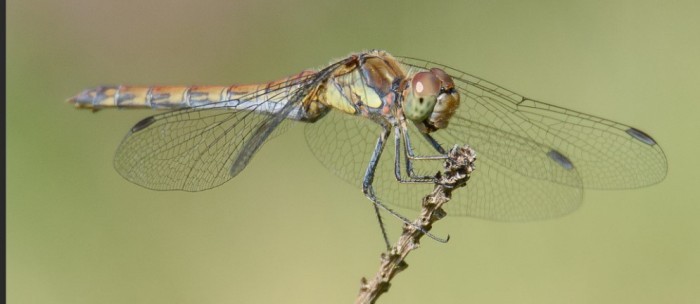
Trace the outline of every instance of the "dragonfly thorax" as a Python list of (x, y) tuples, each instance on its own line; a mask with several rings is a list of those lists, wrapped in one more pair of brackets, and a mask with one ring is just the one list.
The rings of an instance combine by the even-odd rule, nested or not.
[(442, 70), (437, 68), (433, 68), (430, 70), (416, 73), (412, 78), (410, 87), (405, 92), (403, 107), (404, 116), (414, 122), (419, 129), (426, 134), (447, 127), (449, 119), (453, 116), (459, 105), (460, 98), (459, 93), (455, 90), (452, 78)]

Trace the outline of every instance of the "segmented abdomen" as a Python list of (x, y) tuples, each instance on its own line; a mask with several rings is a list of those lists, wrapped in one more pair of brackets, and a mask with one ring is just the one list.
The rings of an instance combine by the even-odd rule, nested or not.
[(289, 90), (297, 89), (296, 80), (313, 75), (313, 71), (304, 71), (304, 72), (279, 80), (263, 84), (220, 86), (128, 86), (124, 85), (110, 86), (103, 86), (87, 89), (68, 100), (78, 108), (97, 110), (104, 108), (144, 108), (171, 109), (192, 107), (227, 101), (232, 101), (244, 98), (248, 101), (257, 102), (271, 102), (284, 103)]

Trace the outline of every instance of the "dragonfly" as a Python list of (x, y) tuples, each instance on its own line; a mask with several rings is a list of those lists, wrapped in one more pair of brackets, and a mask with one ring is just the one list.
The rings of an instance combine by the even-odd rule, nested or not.
[(663, 181), (667, 172), (667, 158), (657, 141), (640, 129), (622, 123), (532, 99), (478, 77), (442, 64), (415, 58), (394, 56), (381, 49), (351, 54), (322, 68), (309, 70), (268, 83), (224, 86), (139, 86), (113, 85), (90, 88), (69, 99), (77, 108), (95, 111), (108, 108), (148, 108), (167, 110), (142, 119), (131, 128), (117, 149), (113, 166), (127, 180), (148, 189), (198, 191), (214, 188), (237, 176), (249, 163), (265, 142), (295, 125), (305, 125), (304, 134), (312, 155), (342, 179), (360, 188), (373, 204), (387, 245), (388, 241), (381, 219), (380, 208), (408, 223), (407, 219), (386, 205), (415, 209), (420, 209), (420, 198), (432, 188), (439, 161), (445, 159), (445, 144), (469, 144), (480, 156), (466, 191), (458, 191), (444, 208), (448, 214), (502, 221), (530, 221), (564, 216), (581, 206), (583, 189), (627, 189), (647, 186)]

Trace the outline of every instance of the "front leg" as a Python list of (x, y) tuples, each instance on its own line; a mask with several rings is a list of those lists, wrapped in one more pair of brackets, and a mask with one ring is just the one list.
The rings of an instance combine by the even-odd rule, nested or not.
[[(406, 151), (406, 145), (407, 141), (405, 139), (402, 145), (401, 138), (401, 134), (405, 134), (403, 130), (401, 130), (399, 126), (394, 126), (395, 132), (395, 154), (394, 171), (396, 180), (401, 183), (430, 183), (434, 181), (434, 176), (417, 176), (413, 171), (413, 164)], [(401, 176), (401, 161), (402, 151), (401, 146), (404, 145), (404, 155), (406, 160), (406, 164), (405, 162), (408, 178), (408, 180)]]
[[(407, 174), (412, 181), (419, 182), (429, 182), (433, 181), (433, 176), (423, 176), (417, 175), (414, 171), (413, 160), (442, 160), (447, 158), (445, 150), (442, 147), (433, 137), (425, 133), (421, 133), (426, 141), (439, 153), (439, 155), (419, 156), (415, 155), (408, 131), (405, 122), (401, 122), (400, 132), (398, 128), (396, 133), (400, 133), (403, 138), (403, 143), (405, 159), (405, 163)], [(397, 139), (397, 159), (399, 158), (399, 154), (398, 150), (399, 144)], [(401, 181), (401, 179), (397, 174), (397, 179)]]

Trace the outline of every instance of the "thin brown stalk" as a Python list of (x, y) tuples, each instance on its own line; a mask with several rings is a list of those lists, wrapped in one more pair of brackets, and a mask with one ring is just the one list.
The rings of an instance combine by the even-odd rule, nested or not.
[(428, 232), (434, 223), (444, 217), (446, 213), (441, 207), (450, 200), (452, 191), (465, 185), (474, 169), (474, 162), (477, 158), (475, 153), (469, 146), (454, 146), (449, 152), (444, 164), (444, 171), (435, 175), (435, 186), (432, 192), (423, 198), (421, 212), (418, 218), (413, 221), (413, 225), (404, 225), (403, 232), (393, 247), (388, 251), (381, 254), (381, 261), (379, 269), (372, 280), (362, 278), (360, 292), (355, 303), (375, 303), (378, 297), (389, 290), (391, 280), (401, 271), (408, 267), (405, 258), (411, 251), (418, 248), (420, 239), (424, 234), (415, 227), (420, 227)]

